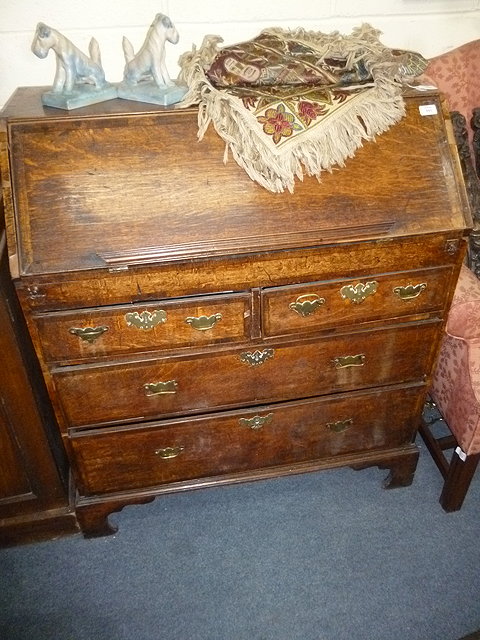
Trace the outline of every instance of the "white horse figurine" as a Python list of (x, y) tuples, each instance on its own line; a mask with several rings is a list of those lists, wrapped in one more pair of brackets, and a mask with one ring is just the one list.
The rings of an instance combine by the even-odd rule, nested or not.
[(103, 88), (106, 84), (104, 72), (101, 65), (100, 51), (97, 41), (92, 37), (89, 47), (90, 58), (81, 51), (69, 40), (57, 31), (43, 23), (38, 23), (32, 45), (32, 51), (39, 58), (46, 58), (51, 48), (56, 53), (56, 72), (52, 89), (53, 93), (71, 93), (76, 84), (92, 84), (99, 89)]
[(153, 80), (158, 87), (174, 85), (170, 77), (165, 62), (165, 45), (167, 41), (173, 44), (178, 43), (179, 35), (170, 18), (160, 12), (155, 18), (148, 31), (144, 42), (139, 51), (135, 55), (133, 47), (127, 37), (123, 38), (123, 49), (126, 63), (124, 73), (124, 81), (130, 85), (135, 85), (140, 82)]

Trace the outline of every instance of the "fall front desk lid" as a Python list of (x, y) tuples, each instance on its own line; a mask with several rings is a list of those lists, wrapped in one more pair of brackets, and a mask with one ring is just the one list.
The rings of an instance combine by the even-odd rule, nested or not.
[(198, 142), (196, 109), (178, 110), (159, 108), (117, 100), (70, 112), (39, 107), (40, 91), (24, 89), (20, 99), (12, 100), (2, 114), (10, 155), (10, 171), (13, 188), (10, 217), (9, 254), (16, 256), (20, 275), (42, 274), (238, 254), (312, 246), (363, 239), (465, 229), (465, 200), (447, 139), (439, 98), (435, 96), (406, 97), (407, 114), (401, 122), (359, 149), (343, 166), (321, 174), (321, 180), (307, 178), (297, 181), (294, 193), (273, 194), (252, 181), (231, 157), (224, 164), (224, 144), (211, 126), (203, 140)]

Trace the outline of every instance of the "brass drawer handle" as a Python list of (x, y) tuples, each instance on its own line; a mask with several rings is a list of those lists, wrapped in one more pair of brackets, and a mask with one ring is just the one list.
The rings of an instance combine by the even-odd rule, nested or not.
[(359, 354), (355, 355), (350, 355), (337, 357), (333, 359), (334, 366), (337, 368), (343, 368), (364, 366), (366, 358), (364, 354)]
[(125, 319), (127, 326), (143, 330), (151, 330), (157, 325), (165, 323), (167, 319), (167, 313), (163, 310), (155, 310), (151, 312), (146, 310), (141, 313), (135, 312), (130, 312), (125, 315)]
[(258, 430), (262, 428), (266, 424), (270, 423), (273, 418), (273, 413), (269, 413), (268, 415), (262, 416), (257, 415), (251, 418), (240, 418), (239, 421), (240, 426), (244, 426), (250, 429), (254, 430)]
[(351, 285), (347, 285), (341, 288), (340, 291), (342, 298), (350, 300), (352, 303), (359, 304), (363, 302), (366, 298), (374, 294), (377, 290), (378, 283), (375, 281), (370, 281), (364, 284), (359, 282), (356, 286)]
[(289, 304), (289, 308), (303, 317), (306, 317), (314, 313), (325, 303), (325, 299), (321, 297), (316, 294), (305, 294), (297, 297), (296, 301)]
[(427, 287), (427, 283), (420, 283), (416, 285), (398, 286), (393, 289), (394, 294), (398, 296), (401, 300), (409, 300), (418, 297)]
[(187, 317), (184, 321), (188, 324), (194, 329), (201, 331), (205, 331), (213, 328), (218, 321), (223, 317), (221, 313), (217, 313), (210, 316), (203, 315), (199, 317)]
[(182, 446), (177, 446), (175, 447), (168, 447), (155, 450), (155, 454), (159, 456), (163, 459), (171, 459), (176, 457), (186, 448)]
[(169, 380), (169, 381), (150, 383), (144, 384), (143, 386), (146, 396), (151, 396), (163, 394), (171, 394), (176, 393), (178, 385), (177, 380)]
[(256, 350), (253, 352), (245, 352), (240, 355), (240, 358), (242, 362), (251, 366), (257, 366), (261, 365), (274, 356), (274, 348), (269, 348), (262, 351)]
[(87, 342), (91, 344), (107, 331), (108, 331), (108, 326), (99, 326), (97, 327), (89, 327), (81, 328), (73, 327), (69, 329), (69, 333), (76, 336), (82, 340)]
[(332, 422), (326, 424), (326, 428), (336, 433), (340, 433), (350, 428), (353, 424), (353, 419), (349, 418), (349, 419)]

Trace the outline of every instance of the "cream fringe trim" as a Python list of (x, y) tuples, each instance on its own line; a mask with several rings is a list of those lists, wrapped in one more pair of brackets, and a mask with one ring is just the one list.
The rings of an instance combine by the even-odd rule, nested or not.
[(343, 167), (346, 159), (352, 157), (365, 140), (371, 141), (401, 119), (405, 113), (398, 63), (387, 48), (378, 41), (379, 32), (367, 24), (353, 31), (351, 36), (343, 36), (338, 33), (324, 34), (299, 29), (292, 31), (268, 28), (267, 32), (305, 42), (318, 48), (320, 58), (335, 55), (346, 57), (349, 65), (362, 58), (373, 79), (373, 86), (357, 94), (344, 107), (333, 112), (322, 123), (306, 134), (295, 137), (279, 150), (270, 148), (250, 124), (252, 114), (245, 109), (241, 101), (224, 91), (216, 89), (204, 74), (220, 49), (221, 38), (217, 36), (206, 36), (199, 50), (195, 48), (180, 58), (180, 80), (187, 84), (189, 90), (179, 107), (198, 104), (198, 139), (202, 139), (211, 122), (225, 144), (224, 163), (228, 158), (229, 149), (236, 161), (252, 179), (270, 191), (278, 193), (287, 189), (293, 193), (295, 177), (301, 180), (305, 174), (319, 178), (322, 171), (331, 171), (334, 166)]

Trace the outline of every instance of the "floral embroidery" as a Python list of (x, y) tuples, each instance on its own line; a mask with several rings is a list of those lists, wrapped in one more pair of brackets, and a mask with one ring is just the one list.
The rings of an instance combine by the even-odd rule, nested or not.
[(318, 117), (326, 114), (328, 110), (326, 107), (318, 103), (314, 103), (307, 101), (300, 101), (298, 105), (298, 112), (300, 116), (304, 122), (306, 126), (309, 126), (313, 120), (314, 120)]
[(301, 130), (301, 126), (294, 122), (295, 118), (292, 114), (285, 111), (285, 107), (281, 104), (275, 109), (271, 108), (266, 110), (264, 115), (257, 118), (258, 122), (262, 124), (264, 133), (271, 135), (275, 144), (277, 144), (281, 141), (282, 137), (290, 137), (294, 131)]

